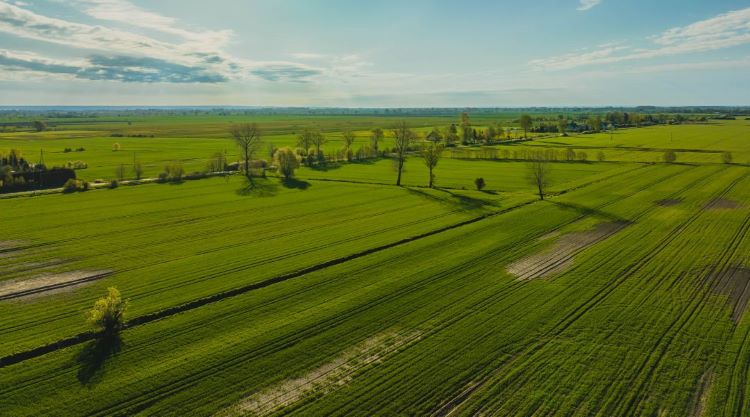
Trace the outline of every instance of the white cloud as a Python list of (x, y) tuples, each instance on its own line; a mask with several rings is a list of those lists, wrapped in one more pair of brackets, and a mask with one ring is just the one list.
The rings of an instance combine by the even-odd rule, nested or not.
[[(86, 24), (48, 17), (0, 0), (0, 31), (19, 37), (57, 44), (77, 49), (88, 55), (82, 66), (82, 71), (73, 73), (80, 78), (97, 76), (98, 72), (86, 72), (91, 67), (101, 69), (101, 80), (110, 75), (112, 80), (139, 82), (207, 82), (214, 83), (235, 80), (259, 79), (269, 81), (286, 81), (305, 82), (324, 74), (324, 70), (307, 65), (291, 62), (276, 62), (254, 61), (232, 56), (222, 50), (230, 31), (212, 31), (194, 32), (180, 27), (175, 19), (144, 10), (126, 1), (114, 0), (81, 0), (75, 4), (86, 5), (84, 11), (96, 19), (130, 23), (134, 26), (153, 29), (181, 37), (183, 42), (167, 42), (137, 33), (103, 26)], [(47, 58), (37, 57), (33, 60), (12, 60), (6, 55), (3, 67), (23, 66), (25, 71), (47, 72), (57, 74), (68, 71), (58, 66), (42, 65)], [(150, 72), (158, 75), (149, 76)]]
[(750, 43), (750, 8), (730, 12), (686, 26), (672, 28), (650, 38), (652, 44), (645, 48), (637, 48), (625, 45), (601, 47), (591, 52), (581, 53), (572, 53), (530, 61), (530, 66), (548, 70), (563, 70), (590, 65), (598, 65), (676, 55), (710, 51)]
[(601, 0), (579, 0), (579, 5), (576, 9), (580, 11), (585, 11), (590, 9), (598, 5), (603, 1)]

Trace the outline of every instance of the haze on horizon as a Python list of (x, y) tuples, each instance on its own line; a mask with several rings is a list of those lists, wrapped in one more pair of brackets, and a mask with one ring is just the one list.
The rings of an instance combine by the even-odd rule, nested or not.
[(244, 2), (223, 0), (209, 2), (166, 0), (151, 2), (133, 0), (0, 0), (0, 105), (238, 105), (359, 107), (558, 106), (648, 105), (748, 105), (750, 58), (750, 4), (746, 1), (682, 1), (546, 0), (530, 2), (494, 1), (413, 1), (409, 2), (307, 1)]

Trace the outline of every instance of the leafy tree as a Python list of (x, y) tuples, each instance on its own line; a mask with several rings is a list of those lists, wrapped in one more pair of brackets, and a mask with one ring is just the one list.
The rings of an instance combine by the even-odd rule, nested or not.
[(36, 120), (33, 122), (33, 126), (34, 128), (37, 132), (41, 132), (47, 129), (48, 126), (47, 126), (46, 122), (40, 120)]
[(175, 182), (180, 182), (184, 174), (184, 168), (181, 162), (173, 162), (165, 166), (164, 179)]
[(114, 143), (112, 146), (112, 151), (116, 152), (121, 150), (121, 145), (118, 143)]
[(481, 177), (474, 179), (474, 181), (475, 187), (480, 191), (484, 188), (486, 184), (484, 179)]
[(531, 161), (528, 166), (529, 170), (529, 178), (532, 185), (536, 187), (540, 200), (544, 200), (545, 193), (550, 181), (550, 176), (549, 163), (542, 153), (537, 153), (532, 156)]
[(350, 130), (345, 130), (342, 132), (342, 136), (344, 143), (344, 148), (347, 149), (351, 149), (356, 139), (356, 136), (354, 132)]
[(409, 148), (416, 139), (416, 133), (410, 129), (405, 121), (401, 121), (393, 131), (395, 144), (394, 151), (396, 154), (396, 165), (398, 174), (397, 177), (396, 185), (400, 186), (403, 168)]
[(254, 154), (261, 147), (261, 131), (256, 123), (244, 123), (246, 124), (233, 125), (230, 129), (230, 134), (236, 144), (240, 149), (241, 155), (244, 160), (244, 172), (249, 181), (253, 184), (250, 166), (250, 162)]
[(433, 128), (425, 137), (425, 140), (436, 143), (439, 142), (443, 140), (443, 136), (441, 132), (437, 128)]
[(376, 128), (372, 130), (370, 138), (370, 145), (373, 151), (377, 154), (379, 149), (379, 143), (383, 140), (384, 136), (384, 131), (380, 128)]
[(459, 137), (457, 132), (458, 132), (457, 128), (455, 124), (451, 124), (449, 128), (446, 131), (444, 136), (445, 142), (447, 146), (454, 146), (457, 141), (458, 143)]
[(589, 117), (588, 123), (591, 129), (595, 132), (600, 132), (602, 123), (600, 116), (597, 115), (590, 118)]
[(93, 307), (88, 314), (88, 322), (97, 329), (107, 334), (115, 333), (123, 327), (125, 314), (129, 304), (129, 300), (123, 300), (119, 291), (114, 287), (108, 287), (108, 292), (106, 296), (96, 301)]
[(144, 171), (143, 166), (141, 162), (137, 160), (134, 160), (133, 167), (133, 173), (136, 180), (140, 180), (142, 178), (143, 172)]
[(462, 112), (460, 115), (460, 125), (462, 133), (462, 140), (463, 144), (468, 144), (472, 141), (473, 135), (469, 114), (466, 112)]
[(319, 131), (313, 131), (311, 137), (311, 141), (312, 145), (316, 147), (316, 155), (319, 161), (324, 160), (323, 155), (321, 149), (323, 145), (327, 142), (327, 140), (323, 133)]
[(286, 179), (292, 178), (294, 176), (294, 172), (300, 165), (299, 157), (290, 147), (284, 147), (277, 150), (275, 156), (276, 163), (280, 172), (284, 177)]
[(438, 163), (442, 155), (444, 149), (444, 145), (436, 142), (434, 142), (429, 145), (422, 146), (421, 155), (425, 164), (429, 171), (429, 180), (428, 187), (431, 188), (433, 187), (435, 177), (433, 173), (434, 169)]
[(599, 151), (597, 155), (597, 159), (600, 163), (601, 162), (605, 161), (605, 155), (603, 151)]
[(727, 164), (731, 164), (733, 160), (732, 153), (730, 152), (723, 152), (722, 155), (722, 159), (723, 163)]
[(672, 163), (676, 161), (677, 157), (676, 153), (671, 150), (669, 150), (664, 152), (663, 157), (664, 162), (668, 163)]
[(557, 123), (557, 127), (558, 131), (561, 135), (565, 135), (567, 130), (568, 122), (566, 119), (559, 118)]
[(531, 116), (527, 114), (523, 114), (519, 119), (519, 123), (521, 127), (524, 131), (524, 138), (527, 138), (527, 134), (528, 130), (530, 130), (533, 124), (533, 122)]

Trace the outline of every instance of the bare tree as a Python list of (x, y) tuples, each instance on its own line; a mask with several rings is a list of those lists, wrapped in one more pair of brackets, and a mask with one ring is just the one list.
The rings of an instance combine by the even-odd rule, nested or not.
[(235, 142), (240, 149), (242, 157), (244, 158), (244, 163), (245, 175), (252, 184), (252, 178), (250, 168), (250, 162), (254, 153), (258, 150), (261, 144), (261, 131), (256, 123), (247, 124), (233, 125), (230, 130), (230, 133)]
[(542, 153), (538, 153), (533, 155), (529, 164), (529, 177), (530, 181), (537, 189), (540, 200), (544, 200), (547, 188), (549, 184), (550, 178), (549, 162)]
[(405, 121), (401, 121), (393, 131), (396, 157), (396, 165), (398, 174), (396, 184), (400, 187), (403, 168), (409, 148), (416, 139), (416, 133), (410, 129)]
[(428, 187), (433, 188), (434, 181), (435, 175), (434, 177), (433, 171), (440, 159), (442, 155), (444, 148), (444, 144), (434, 142), (429, 145), (424, 145), (421, 151), (421, 155), (429, 171), (429, 182)]

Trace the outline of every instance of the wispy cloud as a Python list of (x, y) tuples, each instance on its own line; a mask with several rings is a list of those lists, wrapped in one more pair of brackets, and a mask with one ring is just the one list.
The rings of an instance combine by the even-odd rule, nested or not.
[(532, 60), (529, 65), (542, 69), (551, 70), (562, 70), (591, 65), (598, 65), (676, 55), (710, 51), (750, 43), (750, 8), (730, 12), (686, 26), (672, 28), (649, 38), (651, 44), (644, 48), (638, 48), (626, 45), (610, 45), (596, 49), (590, 52), (571, 53), (542, 59)]
[(601, 4), (602, 0), (579, 0), (579, 5), (576, 9), (580, 11), (585, 11), (590, 9)]
[(130, 31), (80, 23), (44, 16), (13, 4), (0, 0), (0, 31), (18, 37), (62, 45), (79, 50), (86, 57), (75, 62), (60, 62), (42, 56), (5, 51), (0, 58), (0, 67), (16, 71), (42, 72), (82, 79), (88, 79), (151, 83), (156, 82), (179, 83), (218, 83), (236, 80), (256, 79), (274, 82), (298, 82), (309, 81), (326, 72), (321, 69), (298, 63), (254, 61), (232, 56), (221, 49), (231, 35), (231, 31), (195, 31), (182, 28), (175, 19), (147, 11), (125, 0), (78, 0), (75, 4), (83, 7), (83, 11), (96, 19), (119, 22), (175, 35), (183, 40), (177, 43), (164, 41)]

